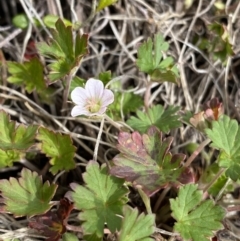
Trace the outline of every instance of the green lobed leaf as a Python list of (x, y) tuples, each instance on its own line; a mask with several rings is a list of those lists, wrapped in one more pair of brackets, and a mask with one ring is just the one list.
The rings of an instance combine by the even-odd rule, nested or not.
[(137, 132), (132, 133), (122, 132), (119, 134), (117, 147), (121, 154), (116, 155), (113, 159), (114, 166), (110, 170), (110, 174), (122, 178), (136, 186), (141, 186), (143, 191), (149, 196), (152, 195), (163, 187), (174, 183), (178, 183), (178, 179), (183, 171), (179, 164), (185, 159), (185, 155), (179, 154), (172, 155), (169, 151), (173, 138), (171, 137), (162, 140), (162, 134), (156, 127), (152, 126), (146, 134), (141, 135)]
[(69, 135), (63, 135), (59, 133), (55, 133), (45, 128), (41, 127), (38, 134), (37, 139), (42, 142), (41, 143), (39, 149), (44, 153), (51, 158), (50, 162), (52, 166), (49, 170), (54, 174), (55, 174), (59, 171), (65, 170), (66, 171), (75, 168), (75, 163), (73, 158), (74, 158), (76, 148), (73, 145), (71, 139)]
[(58, 19), (55, 25), (56, 29), (52, 29), (52, 33), (53, 37), (48, 44), (44, 42), (38, 44), (37, 47), (40, 53), (46, 57), (56, 59), (52, 63), (47, 66), (50, 68), (49, 79), (51, 83), (71, 73), (74, 68), (78, 66), (82, 57), (88, 53), (88, 45), (87, 47), (88, 39), (88, 35), (84, 34), (81, 36), (77, 34), (75, 41), (75, 46), (73, 39), (72, 26), (65, 26), (64, 22), (60, 19)]
[(140, 70), (149, 74), (158, 66), (154, 66), (152, 53), (153, 49), (153, 44), (152, 39), (149, 38), (149, 39), (140, 46), (138, 50), (138, 59), (136, 60), (136, 64)]
[(180, 188), (177, 199), (170, 199), (170, 203), (172, 211), (172, 215), (177, 221), (174, 226), (174, 231), (179, 232), (181, 236), (184, 240), (201, 241), (209, 241), (209, 238), (214, 237), (213, 232), (218, 230), (222, 228), (221, 222), (224, 217), (225, 213), (223, 209), (219, 206), (214, 205), (213, 201), (211, 200), (202, 201), (203, 193), (202, 191), (197, 190), (197, 185), (193, 184), (188, 184)]
[(148, 113), (145, 113), (141, 111), (137, 111), (137, 117), (130, 117), (130, 119), (126, 123), (134, 129), (142, 133), (145, 133), (150, 126), (154, 125), (158, 127), (159, 129), (165, 133), (167, 133), (172, 129), (177, 128), (181, 126), (181, 123), (177, 114), (178, 109), (180, 108), (176, 106), (169, 106), (165, 111), (162, 105), (157, 105), (150, 108), (149, 107)]
[(5, 151), (10, 150), (16, 150), (25, 151), (35, 144), (34, 140), (36, 132), (38, 128), (39, 127), (35, 125), (31, 125), (27, 127), (22, 124), (17, 125), (16, 122), (10, 121), (9, 117), (4, 111), (0, 111), (0, 137), (1, 135), (0, 144), (0, 149)]
[(99, 0), (99, 1), (96, 11), (99, 11), (106, 7), (107, 7), (117, 2), (117, 0)]
[(240, 129), (238, 124), (236, 120), (232, 120), (227, 116), (223, 115), (218, 121), (212, 121), (212, 129), (206, 129), (206, 133), (208, 137), (212, 140), (211, 146), (221, 151), (218, 158), (219, 166), (223, 167), (227, 169), (225, 173), (227, 177), (229, 177), (234, 181), (239, 180), (240, 170)]
[(154, 43), (151, 38), (150, 38), (139, 47), (138, 52), (138, 58), (136, 62), (137, 65), (140, 70), (150, 75), (152, 79), (153, 80), (158, 82), (169, 81), (167, 82), (177, 83), (177, 78), (179, 78), (178, 68), (174, 64), (173, 58), (167, 56), (164, 60), (162, 52), (166, 52), (169, 47), (169, 43), (165, 42), (163, 36), (160, 34), (158, 34), (154, 36)]
[(102, 237), (105, 223), (106, 223), (111, 232), (115, 232), (118, 228), (119, 231), (121, 220), (119, 216), (116, 215), (122, 215), (122, 207), (128, 200), (126, 196), (128, 192), (127, 188), (123, 186), (124, 182), (125, 181), (109, 175), (106, 165), (102, 165), (99, 169), (99, 163), (92, 161), (90, 161), (86, 169), (86, 173), (83, 174), (83, 177), (86, 184), (86, 188), (74, 183), (70, 185), (73, 191), (66, 194), (71, 196), (73, 201), (76, 208), (82, 211), (79, 216), (79, 217), (83, 222), (82, 226), (84, 235), (88, 235), (93, 234), (93, 236)]
[(118, 241), (151, 241), (155, 239), (148, 237), (153, 234), (155, 229), (155, 215), (153, 214), (146, 214), (148, 215), (143, 214), (143, 213), (138, 216), (138, 211), (135, 207), (135, 210), (128, 206), (125, 206), (123, 210), (123, 215), (124, 217), (122, 221), (122, 226), (119, 235)]
[(46, 88), (46, 86), (43, 73), (43, 67), (40, 61), (36, 56), (29, 61), (23, 63), (11, 62), (7, 62), (8, 68), (9, 74), (10, 72), (10, 77), (7, 78), (8, 82), (13, 83), (19, 85), (24, 85), (27, 87), (25, 87), (28, 93), (32, 93), (35, 89), (38, 92), (43, 92)]
[(48, 181), (43, 184), (42, 179), (36, 172), (32, 172), (28, 169), (24, 168), (21, 173), (21, 177), (18, 179), (12, 177), (8, 180), (0, 180), (0, 189), (4, 202), (4, 211), (10, 212), (16, 216), (30, 216), (44, 213), (50, 209), (52, 205), (51, 206), (50, 202), (54, 195), (57, 187), (57, 185), (53, 184), (50, 185)]

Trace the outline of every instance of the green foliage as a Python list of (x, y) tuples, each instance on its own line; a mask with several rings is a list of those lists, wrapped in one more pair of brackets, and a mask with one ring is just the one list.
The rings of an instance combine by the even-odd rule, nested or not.
[[(200, 181), (201, 183), (208, 184), (213, 180), (215, 179), (215, 177), (220, 170), (220, 169), (219, 165), (215, 162), (206, 168), (201, 176)], [(224, 173), (211, 185), (212, 186), (208, 189), (208, 193), (214, 197), (216, 197), (228, 181), (228, 179)], [(225, 190), (229, 192), (233, 191), (233, 186), (230, 182), (225, 188)]]
[(175, 106), (169, 106), (165, 111), (163, 106), (161, 105), (156, 105), (149, 109), (147, 113), (145, 113), (141, 111), (137, 111), (137, 117), (130, 117), (130, 119), (126, 123), (134, 129), (142, 133), (145, 133), (150, 126), (154, 125), (159, 128), (162, 132), (167, 133), (172, 129), (176, 128), (181, 126), (181, 123), (177, 114), (179, 107)]
[(209, 188), (208, 193), (214, 197), (216, 197), (224, 187), (224, 193), (229, 192), (233, 192), (234, 190), (234, 188), (232, 184), (231, 183), (227, 184), (228, 180), (228, 179), (225, 174), (224, 174), (219, 177), (218, 178), (214, 184)]
[(169, 151), (173, 138), (171, 137), (162, 140), (162, 133), (154, 126), (148, 129), (147, 134), (143, 134), (142, 136), (137, 132), (130, 134), (126, 132), (122, 132), (119, 134), (117, 147), (120, 152), (113, 160), (114, 165), (110, 171), (111, 174), (118, 177), (123, 178), (127, 181), (132, 183), (137, 186), (141, 186), (143, 191), (149, 196), (150, 196), (163, 187), (165, 187), (169, 184), (174, 183), (178, 183), (177, 179), (181, 176), (182, 169), (179, 164), (185, 159), (185, 155), (179, 154), (172, 155)]
[(27, 127), (22, 124), (17, 125), (17, 123), (12, 121), (10, 121), (9, 117), (5, 112), (1, 111), (0, 112), (0, 137), (1, 135), (0, 144), (0, 168), (13, 165), (13, 162), (19, 161), (25, 154), (25, 153), (29, 148), (35, 144), (34, 139), (35, 139), (35, 135), (38, 128), (36, 125), (32, 125)]
[(7, 167), (7, 166), (11, 167), (13, 164), (13, 162), (16, 162), (20, 160), (22, 155), (24, 155), (20, 152), (15, 150), (6, 150), (8, 151), (2, 150), (0, 148), (0, 168)]
[(29, 21), (26, 15), (27, 14), (19, 14), (15, 16), (14, 16), (12, 20), (14, 26), (18, 28), (24, 29), (28, 27)]
[(69, 74), (70, 74), (73, 69), (78, 66), (83, 56), (88, 53), (87, 42), (88, 44), (88, 35), (84, 34), (81, 36), (77, 34), (75, 41), (75, 46), (73, 39), (72, 27), (68, 26), (66, 27), (61, 19), (57, 19), (59, 20), (55, 23), (56, 29), (52, 29), (52, 33), (53, 37), (48, 45), (47, 43), (43, 42), (38, 44), (37, 47), (40, 53), (45, 56), (57, 60), (47, 66), (50, 68), (49, 78), (50, 82), (52, 82), (64, 77)]
[(154, 36), (154, 43), (151, 38), (150, 38), (139, 47), (138, 52), (138, 58), (136, 62), (136, 63), (140, 70), (150, 75), (152, 79), (153, 80), (158, 82), (169, 81), (167, 82), (177, 83), (177, 79), (179, 76), (178, 70), (176, 66), (172, 57), (168, 57), (164, 59), (163, 60), (163, 55), (162, 53), (167, 51), (169, 47), (169, 43), (165, 42), (163, 36), (160, 34), (158, 34)]
[(214, 23), (209, 25), (208, 28), (209, 29), (208, 38), (201, 38), (199, 42), (198, 40), (198, 45), (200, 49), (205, 50), (207, 50), (210, 55), (213, 55), (213, 59), (216, 60), (220, 59), (219, 60), (224, 64), (226, 64), (226, 61), (229, 57), (234, 55), (232, 45), (229, 41), (229, 34), (226, 29), (222, 24), (216, 22)]
[(223, 167), (227, 169), (225, 173), (227, 177), (229, 177), (234, 181), (239, 180), (240, 170), (240, 129), (236, 120), (231, 120), (228, 116), (224, 116), (217, 121), (212, 122), (212, 129), (206, 129), (206, 133), (208, 137), (212, 140), (211, 146), (221, 151), (220, 152), (218, 159), (219, 166)]
[[(53, 28), (54, 30), (56, 22), (58, 21), (59, 17), (55, 15), (46, 15), (43, 19), (44, 24), (49, 28)], [(72, 23), (68, 20), (63, 18), (62, 20), (64, 24), (67, 28), (67, 26), (72, 26)]]
[(79, 240), (76, 235), (75, 235), (71, 233), (68, 232), (64, 234), (63, 237), (63, 241), (79, 241)]
[(8, 79), (7, 78), (8, 82), (13, 83), (19, 85), (23, 85), (24, 83), (26, 91), (29, 93), (33, 92), (35, 90), (40, 93), (44, 91), (46, 89), (46, 85), (44, 79), (43, 71), (43, 67), (39, 59), (37, 58), (33, 58), (29, 61), (27, 61), (23, 63), (12, 62), (8, 62), (7, 64), (8, 66), (8, 70), (11, 75)]
[(85, 80), (78, 77), (79, 76), (74, 76), (70, 84), (70, 88), (69, 93), (70, 93), (77, 87), (84, 87), (84, 83), (86, 82)]
[(201, 241), (209, 241), (209, 238), (213, 236), (213, 232), (222, 228), (221, 222), (223, 218), (225, 213), (223, 209), (219, 206), (214, 206), (213, 200), (202, 201), (202, 197), (203, 195), (202, 191), (197, 190), (197, 185), (192, 184), (188, 184), (180, 188), (178, 196), (175, 200), (170, 198), (170, 203), (172, 211), (173, 211), (172, 215), (177, 221), (174, 226), (174, 231), (178, 231), (184, 240)]
[(82, 211), (79, 216), (80, 220), (84, 221), (82, 225), (83, 230), (85, 235), (90, 234), (96, 234), (97, 237), (102, 237), (103, 235), (104, 223), (106, 223), (108, 228), (113, 232), (120, 229), (121, 218), (117, 215), (122, 215), (122, 207), (127, 201), (126, 195), (128, 191), (123, 185), (124, 181), (115, 177), (109, 176), (108, 171), (106, 166), (104, 164), (100, 169), (98, 162), (90, 161), (86, 169), (86, 173), (83, 174), (83, 177), (86, 184), (86, 188), (77, 184), (71, 184), (71, 188), (75, 191), (70, 193), (67, 195), (71, 195), (74, 202), (76, 208)]
[(119, 235), (118, 241), (151, 241), (155, 239), (148, 237), (153, 234), (155, 229), (155, 216), (152, 214), (144, 215), (142, 212), (142, 214), (138, 216), (138, 211), (135, 207), (135, 209), (130, 208), (129, 206), (125, 206), (123, 212), (124, 217), (122, 221), (122, 226)]
[(99, 0), (99, 1), (96, 11), (99, 11), (106, 7), (111, 5), (117, 2), (117, 0)]
[(59, 171), (63, 170), (67, 171), (71, 169), (75, 168), (74, 156), (76, 148), (73, 145), (71, 139), (69, 135), (62, 135), (59, 133), (55, 133), (45, 128), (41, 127), (37, 136), (37, 139), (41, 141), (41, 143), (39, 149), (48, 156), (51, 157), (50, 163), (53, 165), (50, 169), (50, 171), (54, 174), (55, 174)]
[(101, 72), (98, 77), (99, 81), (100, 79), (104, 84), (105, 86), (112, 78), (112, 76), (111, 71), (104, 71), (106, 72)]
[[(143, 101), (141, 97), (142, 96), (137, 95), (132, 92), (123, 92), (122, 89), (122, 85), (121, 81), (114, 81), (111, 85), (111, 89), (115, 91), (114, 96), (114, 102), (109, 106), (108, 110), (112, 118), (116, 120), (122, 118), (121, 114), (126, 115), (131, 114), (129, 113), (134, 112), (143, 105)], [(106, 71), (99, 74), (99, 79), (105, 84), (107, 84), (112, 78), (111, 72), (110, 71)]]
[(143, 101), (141, 97), (138, 95), (133, 94), (135, 93), (129, 92), (124, 93), (116, 92), (114, 95), (114, 102), (110, 105), (108, 109), (110, 114), (112, 115), (112, 118), (117, 119), (121, 117), (121, 110), (124, 115), (130, 114), (132, 112), (134, 112), (143, 105)]
[(49, 184), (49, 182), (42, 183), (42, 178), (38, 176), (37, 172), (32, 172), (29, 170), (24, 168), (21, 173), (21, 177), (19, 179), (13, 178), (8, 179), (10, 180), (0, 180), (0, 188), (1, 194), (4, 200), (4, 205), (3, 209), (7, 212), (10, 212), (16, 216), (30, 216), (40, 214), (45, 212), (49, 210), (52, 206), (50, 202), (54, 195), (57, 187), (55, 184)]

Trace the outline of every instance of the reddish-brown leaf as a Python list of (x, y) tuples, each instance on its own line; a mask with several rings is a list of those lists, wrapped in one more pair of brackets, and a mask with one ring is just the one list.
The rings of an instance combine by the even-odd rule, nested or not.
[(73, 208), (73, 204), (66, 198), (60, 199), (60, 203), (58, 209), (54, 211), (49, 211), (45, 214), (36, 216), (30, 219), (29, 226), (29, 227), (37, 230), (38, 231), (47, 238), (46, 241), (58, 241), (61, 237), (66, 231), (66, 225), (68, 217), (70, 213)]
[(131, 134), (126, 132), (122, 132), (119, 134), (117, 147), (120, 152), (113, 160), (114, 166), (111, 168), (110, 173), (115, 176), (122, 178), (136, 186), (141, 186), (143, 191), (150, 196), (152, 195), (160, 189), (170, 184), (176, 184), (182, 172), (181, 163), (184, 159), (186, 155), (180, 154), (172, 155), (169, 151), (173, 138), (169, 137), (162, 140), (162, 134), (157, 127), (153, 126), (148, 129), (148, 133), (142, 135), (138, 132), (134, 132)]

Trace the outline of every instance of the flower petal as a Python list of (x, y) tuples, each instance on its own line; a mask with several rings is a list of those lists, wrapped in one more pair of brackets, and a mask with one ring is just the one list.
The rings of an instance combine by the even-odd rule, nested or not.
[(104, 85), (103, 85), (102, 81), (92, 78), (90, 78), (86, 83), (85, 88), (87, 96), (95, 99), (101, 99), (103, 94), (104, 89)]
[(76, 104), (81, 105), (86, 103), (87, 96), (86, 94), (86, 90), (84, 88), (80, 87), (76, 87), (71, 93), (71, 97), (72, 101)]
[(71, 116), (74, 117), (81, 115), (85, 115), (89, 116), (91, 114), (87, 109), (82, 106), (76, 105), (78, 106), (73, 107), (72, 111), (71, 112)]
[(101, 107), (101, 109), (96, 113), (94, 114), (98, 115), (101, 115), (105, 113), (107, 108), (108, 107)]
[(107, 89), (105, 89), (103, 93), (102, 100), (101, 98), (102, 102), (102, 106), (105, 107), (111, 104), (112, 102), (113, 104), (114, 99), (114, 95), (112, 91)]

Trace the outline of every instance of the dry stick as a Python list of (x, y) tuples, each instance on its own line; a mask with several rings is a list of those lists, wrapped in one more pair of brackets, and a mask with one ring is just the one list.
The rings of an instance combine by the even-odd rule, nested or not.
[(206, 145), (208, 145), (211, 141), (210, 139), (206, 139), (206, 140), (202, 142), (199, 146), (187, 160), (185, 164), (184, 163), (184, 167), (188, 167), (196, 157), (203, 149)]
[(66, 76), (66, 87), (64, 91), (63, 101), (62, 106), (62, 110), (63, 112), (67, 110), (67, 102), (70, 88), (72, 77), (73, 79), (73, 74), (70, 73), (70, 74)]
[(159, 208), (159, 207), (161, 204), (166, 195), (170, 189), (170, 187), (168, 187), (164, 189), (156, 202), (153, 209), (153, 212), (156, 213)]
[(103, 130), (103, 129), (105, 118), (103, 115), (102, 118), (100, 126), (99, 131), (96, 142), (94, 150), (93, 159), (95, 161), (97, 161), (98, 150), (101, 138), (101, 137)]
[(46, 33), (50, 36), (52, 36), (50, 32), (46, 27), (43, 21), (38, 14), (34, 8), (28, 0), (19, 0), (28, 18), (34, 27), (36, 28), (36, 26), (33, 18), (32, 17), (32, 13), (34, 14), (40, 24), (43, 28)]
[(183, 62), (183, 57), (187, 46), (186, 43), (188, 42), (190, 35), (191, 32), (196, 21), (198, 17), (198, 15), (201, 9), (203, 0), (199, 0), (199, 2), (197, 10), (195, 16), (192, 21), (189, 28), (185, 39), (184, 44), (181, 51), (178, 62), (179, 62), (180, 68), (181, 78), (181, 82), (184, 95), (184, 96), (186, 100), (187, 107), (190, 107), (191, 110), (193, 106), (192, 105), (191, 96), (190, 98), (189, 90), (186, 78)]
[(68, 231), (72, 231), (80, 233), (83, 233), (83, 229), (79, 226), (75, 226), (67, 224), (66, 223), (66, 228)]
[(240, 211), (240, 205), (234, 205), (236, 206), (231, 206), (226, 208), (227, 212)]
[[(37, 233), (34, 229), (26, 228), (21, 228), (13, 231), (9, 231), (3, 234), (0, 234), (0, 240), (14, 239), (17, 238), (31, 237), (38, 238), (46, 238), (45, 236), (37, 234)], [(2, 229), (1, 231), (3, 231)]]
[(149, 101), (151, 93), (151, 88), (152, 82), (150, 81), (148, 81), (144, 97), (144, 104), (146, 111), (147, 112), (148, 112), (149, 106)]
[[(228, 92), (228, 83), (230, 68), (232, 62), (232, 58), (231, 56), (227, 58), (227, 64), (225, 70), (224, 87), (225, 97), (223, 101), (224, 101), (224, 105), (226, 108), (226, 112), (229, 116), (229, 109)], [(229, 13), (229, 18), (232, 20), (228, 22), (227, 30), (228, 29), (230, 37), (231, 37), (230, 42), (231, 40), (233, 47), (235, 44), (234, 37), (232, 36), (233, 34), (233, 24), (235, 21), (237, 15), (240, 10), (240, 3), (239, 3), (233, 15), (232, 14), (230, 15)], [(234, 16), (234, 20), (233, 18)]]
[(7, 36), (4, 40), (0, 42), (0, 50), (2, 47), (6, 47), (7, 44), (18, 35), (21, 33), (22, 33), (22, 29), (18, 29), (14, 30), (14, 32)]
[(217, 196), (215, 199), (215, 201), (216, 203), (219, 199), (220, 201), (220, 197), (221, 198), (224, 191), (226, 189), (230, 182), (232, 182), (232, 181), (229, 177), (228, 179), (224, 186), (222, 187)]
[(170, 236), (179, 236), (179, 233), (174, 233), (163, 230), (164, 229), (155, 228), (155, 232), (163, 234)]
[(26, 34), (24, 38), (23, 44), (21, 57), (21, 61), (25, 60), (24, 59), (24, 55), (26, 51), (27, 45), (32, 35), (32, 25), (33, 24), (29, 23)]
[(97, 4), (97, 0), (93, 0), (92, 2), (92, 6), (90, 15), (89, 16), (84, 22), (85, 23), (81, 23), (77, 30), (79, 30), (79, 29), (84, 27), (89, 24), (94, 17), (96, 13)]

